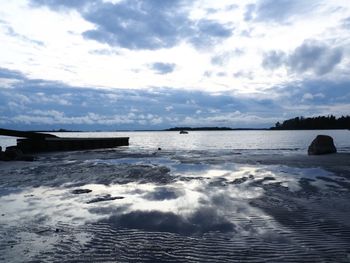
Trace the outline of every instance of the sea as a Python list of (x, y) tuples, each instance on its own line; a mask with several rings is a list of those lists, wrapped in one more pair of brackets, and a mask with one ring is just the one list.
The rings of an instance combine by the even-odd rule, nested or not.
[[(252, 131), (191, 131), (187, 134), (163, 131), (155, 132), (95, 132), (53, 133), (62, 137), (130, 137), (130, 145), (116, 148), (37, 154), (33, 162), (0, 162), (0, 262), (211, 262), (318, 262), (350, 262), (350, 130), (278, 131), (256, 130)], [(339, 154), (319, 156), (307, 156), (307, 149), (312, 140), (319, 134), (329, 135), (333, 138)], [(0, 137), (0, 144), (3, 148), (16, 144), (16, 138)]]
[[(175, 131), (157, 131), (103, 132), (77, 132), (51, 133), (61, 137), (129, 137), (130, 149), (135, 151), (160, 149), (177, 151), (186, 150), (213, 151), (220, 150), (227, 150), (250, 154), (271, 153), (287, 153), (305, 152), (312, 141), (318, 135), (328, 135), (332, 137), (337, 148), (338, 152), (350, 152), (350, 130), (297, 130), (289, 131), (251, 130), (237, 131), (191, 131), (187, 134), (181, 134)], [(0, 146), (4, 148), (12, 145), (16, 145), (16, 139), (11, 137), (4, 136), (0, 136)]]

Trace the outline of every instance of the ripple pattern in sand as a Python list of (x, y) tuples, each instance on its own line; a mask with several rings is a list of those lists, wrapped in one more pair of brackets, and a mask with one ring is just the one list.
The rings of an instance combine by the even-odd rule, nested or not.
[[(274, 214), (276, 218), (264, 217), (253, 215), (243, 218), (236, 217), (232, 219), (236, 225), (248, 230), (245, 231), (223, 233), (219, 231), (211, 231), (206, 233), (190, 235), (182, 235), (177, 233), (150, 231), (120, 228), (108, 223), (101, 222), (82, 226), (78, 228), (60, 225), (62, 230), (60, 240), (50, 252), (44, 252), (37, 256), (33, 262), (162, 262), (350, 262), (350, 227), (340, 223), (336, 215), (327, 218), (315, 211), (306, 211), (301, 215), (293, 216), (297, 211), (289, 212), (282, 211)], [(83, 244), (77, 242), (76, 235), (83, 233), (90, 238)]]

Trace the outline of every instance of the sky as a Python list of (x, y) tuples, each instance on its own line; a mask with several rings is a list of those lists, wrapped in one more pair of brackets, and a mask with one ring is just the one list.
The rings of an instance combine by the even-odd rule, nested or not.
[(280, 121), (298, 116), (340, 115), (350, 115), (350, 0), (219, 0), (11, 0), (0, 0), (0, 127), (19, 129), (70, 129), (89, 130), (162, 129), (177, 126), (223, 126), (235, 128), (267, 128)]

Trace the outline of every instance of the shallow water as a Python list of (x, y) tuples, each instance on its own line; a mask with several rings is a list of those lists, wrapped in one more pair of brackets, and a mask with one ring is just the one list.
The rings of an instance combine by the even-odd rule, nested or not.
[[(336, 173), (317, 166), (303, 167), (289, 166), (287, 162), (273, 165), (238, 163), (234, 151), (172, 150), (153, 151), (155, 144), (150, 144), (148, 149), (144, 148), (137, 152), (133, 147), (122, 147), (117, 149), (49, 154), (41, 155), (36, 162), (1, 163), (0, 190), (1, 223), (0, 228), (0, 261), (13, 262), (158, 262), (348, 262), (350, 258), (350, 224), (348, 219), (350, 215), (350, 174), (348, 168)], [(73, 194), (76, 189), (81, 189), (81, 194)], [(338, 166), (349, 166), (345, 162)]]

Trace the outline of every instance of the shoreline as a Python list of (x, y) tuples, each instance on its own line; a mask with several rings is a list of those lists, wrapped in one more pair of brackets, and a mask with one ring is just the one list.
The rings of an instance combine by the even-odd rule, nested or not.
[(235, 161), (239, 163), (271, 165), (282, 165), (298, 167), (302, 168), (315, 167), (320, 167), (328, 170), (340, 172), (350, 172), (350, 153), (336, 153), (332, 154), (318, 155), (296, 154), (281, 155), (275, 154), (271, 155), (263, 154), (259, 155), (241, 156), (236, 156)]
[[(333, 168), (337, 166), (350, 167), (350, 152), (341, 152), (329, 154), (317, 155), (308, 155), (307, 153), (297, 152), (277, 153), (278, 150), (272, 153), (257, 153), (255, 152), (250, 154), (246, 152), (242, 153), (238, 151), (222, 150), (217, 151), (211, 150), (173, 150), (165, 150), (159, 151), (143, 150), (138, 153), (131, 151), (127, 148), (121, 147), (112, 149), (96, 149), (77, 151), (68, 151), (50, 152), (34, 153), (36, 160), (32, 162), (24, 161), (0, 161), (0, 165), (9, 166), (19, 164), (19, 165), (26, 164), (29, 166), (38, 162), (52, 158), (74, 159), (83, 160), (102, 158), (107, 159), (134, 158), (156, 157), (164, 157), (179, 158), (180, 161), (186, 162), (184, 157), (188, 157), (190, 162), (196, 162), (196, 158), (192, 157), (199, 155), (206, 161), (213, 162), (211, 161), (234, 162), (245, 164), (282, 165), (304, 167), (317, 166), (327, 168)], [(215, 156), (216, 153), (222, 155), (218, 156)], [(181, 152), (185, 156), (181, 157)]]

